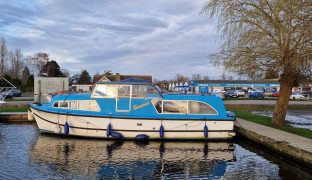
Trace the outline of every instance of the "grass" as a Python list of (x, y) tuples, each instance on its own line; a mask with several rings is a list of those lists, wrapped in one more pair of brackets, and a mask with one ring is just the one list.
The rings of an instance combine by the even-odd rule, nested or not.
[(0, 112), (27, 112), (28, 110), (28, 106), (26, 105), (22, 105), (24, 106), (4, 106), (0, 108)]
[(253, 114), (249, 111), (237, 110), (232, 111), (235, 113), (237, 117), (242, 119), (257, 123), (263, 125), (267, 126), (284, 131), (291, 133), (308, 138), (312, 139), (312, 131), (308, 129), (302, 128), (298, 128), (290, 126), (291, 125), (277, 126), (273, 125), (271, 122), (272, 119), (270, 117)]

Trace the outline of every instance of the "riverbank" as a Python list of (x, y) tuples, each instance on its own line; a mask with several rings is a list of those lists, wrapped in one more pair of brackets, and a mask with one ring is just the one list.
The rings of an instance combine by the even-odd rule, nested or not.
[(312, 139), (307, 138), (287, 132), (276, 129), (266, 126), (245, 120), (238, 118), (237, 120), (237, 124), (235, 128), (238, 135), (244, 136), (252, 141), (262, 145), (276, 153), (283, 156), (291, 159), (299, 163), (307, 166), (312, 167)]
[(8, 123), (13, 122), (11, 123), (18, 122), (30, 122), (32, 121), (28, 121), (28, 116), (27, 112), (1, 112), (0, 115), (0, 121), (1, 123), (5, 122), (3, 123)]

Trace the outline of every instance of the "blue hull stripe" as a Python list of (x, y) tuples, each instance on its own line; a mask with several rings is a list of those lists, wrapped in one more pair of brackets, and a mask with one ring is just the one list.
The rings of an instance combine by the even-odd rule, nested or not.
[[(185, 119), (181, 118), (177, 119), (169, 118), (164, 119), (158, 118), (150, 118), (138, 117), (120, 116), (114, 116), (96, 115), (89, 115), (77, 114), (65, 113), (61, 113), (50, 111), (44, 110), (30, 106), (32, 108), (36, 109), (36, 110), (48, 113), (63, 115), (77, 116), (84, 117), (93, 117), (104, 118), (121, 119), (136, 119), (153, 120), (166, 120), (164, 121), (173, 120), (177, 120), (194, 121), (203, 121), (204, 119)], [(205, 119), (206, 122), (207, 121), (229, 121), (233, 122), (235, 120), (223, 119)]]

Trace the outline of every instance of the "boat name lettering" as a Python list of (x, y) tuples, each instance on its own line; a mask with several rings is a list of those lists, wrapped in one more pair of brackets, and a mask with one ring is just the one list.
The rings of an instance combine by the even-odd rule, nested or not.
[(136, 110), (140, 109), (149, 105), (149, 104), (148, 100), (146, 103), (139, 105), (135, 105), (134, 104), (133, 109)]

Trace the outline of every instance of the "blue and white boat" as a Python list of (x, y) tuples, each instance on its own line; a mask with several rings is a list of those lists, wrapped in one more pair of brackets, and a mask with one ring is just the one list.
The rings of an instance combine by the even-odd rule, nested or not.
[(194, 95), (168, 94), (162, 93), (158, 87), (145, 82), (134, 79), (128, 79), (128, 80), (116, 82), (100, 82), (94, 85), (92, 93), (76, 94), (64, 94), (54, 96), (49, 103), (37, 104), (36, 103), (30, 104), (29, 119), (35, 119), (41, 132), (78, 136), (101, 138), (134, 139), (142, 140), (145, 139), (229, 139), (235, 136), (234, 125), (235, 115), (231, 112), (226, 111), (222, 100), (218, 97), (212, 96)]

